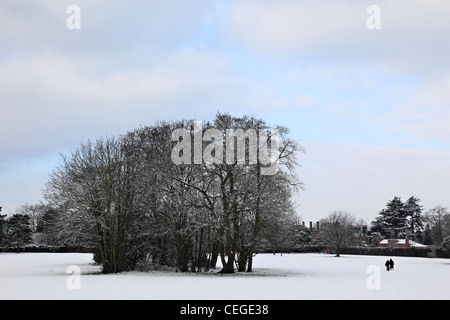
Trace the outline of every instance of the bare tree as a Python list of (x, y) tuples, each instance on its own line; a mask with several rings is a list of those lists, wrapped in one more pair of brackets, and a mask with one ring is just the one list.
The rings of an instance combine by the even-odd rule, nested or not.
[[(162, 122), (155, 125), (140, 128), (129, 133), (128, 137), (134, 144), (134, 154), (138, 155), (138, 178), (135, 184), (141, 193), (140, 202), (143, 213), (147, 218), (145, 223), (146, 227), (141, 230), (141, 238), (146, 241), (140, 245), (150, 256), (153, 263), (176, 266), (180, 271), (196, 271), (211, 266), (211, 255), (207, 253), (213, 251), (210, 247), (210, 243), (215, 241), (213, 216), (209, 212), (215, 212), (215, 200), (203, 195), (202, 192), (207, 194), (208, 186), (215, 177), (209, 176), (202, 166), (187, 164), (175, 164), (171, 158), (173, 143), (171, 138), (174, 131), (178, 129), (186, 129), (190, 139), (195, 126), (193, 121), (179, 121), (170, 123)], [(191, 153), (191, 149), (184, 152)]]
[(428, 210), (425, 214), (424, 221), (429, 224), (431, 233), (432, 240), (434, 245), (440, 245), (445, 237), (450, 235), (450, 213), (447, 207), (437, 206)]
[(132, 155), (128, 154), (121, 139), (99, 139), (94, 143), (88, 142), (83, 144), (68, 157), (64, 156), (62, 165), (53, 172), (47, 186), (45, 196), (52, 204), (59, 207), (61, 212), (59, 219), (60, 235), (69, 243), (75, 243), (84, 242), (91, 246), (95, 246), (97, 259), (102, 263), (104, 273), (118, 272), (123, 271), (126, 267), (124, 258), (127, 248), (130, 225), (134, 211), (134, 193), (133, 182), (134, 172)]
[[(265, 121), (251, 117), (233, 117), (227, 114), (218, 114), (212, 126), (222, 134), (223, 148), (227, 150), (227, 162), (203, 166), (205, 170), (212, 179), (208, 185), (208, 189), (203, 189), (202, 194), (207, 197), (209, 203), (215, 202), (216, 205), (213, 210), (214, 217), (219, 221), (217, 232), (220, 256), (223, 266), (222, 273), (233, 273), (235, 260), (238, 259), (238, 270), (244, 270), (247, 263), (247, 271), (252, 271), (252, 263), (255, 248), (260, 238), (260, 233), (264, 225), (264, 221), (270, 220), (269, 215), (281, 215), (290, 210), (292, 190), (300, 186), (294, 171), (296, 152), (304, 150), (298, 144), (287, 137), (288, 129), (281, 127), (274, 127), (273, 131), (265, 136), (266, 141), (259, 140), (256, 148), (259, 157), (255, 159), (251, 157), (251, 137), (247, 137), (248, 141), (248, 148), (243, 152), (245, 159), (238, 159), (239, 145), (239, 140), (236, 141), (238, 148), (234, 148), (234, 138), (230, 141), (229, 132), (240, 130), (247, 132), (252, 129), (259, 138), (264, 137), (261, 132), (266, 132), (269, 126)], [(279, 169), (276, 173), (268, 175), (262, 174), (265, 164), (262, 158), (271, 158), (272, 164), (276, 164)], [(274, 141), (273, 136), (274, 132), (278, 133), (277, 137), (280, 141)], [(230, 142), (234, 153), (230, 156), (229, 152)], [(264, 152), (263, 146), (268, 146)], [(228, 161), (231, 157), (235, 161)]]
[(316, 240), (320, 243), (335, 249), (336, 251), (336, 256), (339, 257), (341, 248), (354, 244), (355, 239), (355, 218), (348, 213), (343, 211), (334, 211), (327, 218), (320, 220), (321, 227), (320, 231), (317, 236)]

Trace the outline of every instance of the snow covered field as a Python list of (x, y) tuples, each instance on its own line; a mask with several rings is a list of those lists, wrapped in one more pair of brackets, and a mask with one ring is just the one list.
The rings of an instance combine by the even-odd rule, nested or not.
[[(214, 273), (200, 274), (165, 272), (150, 272), (146, 273), (134, 272), (106, 275), (98, 274), (99, 267), (92, 264), (92, 255), (77, 253), (0, 253), (0, 299), (188, 299), (201, 300), (222, 299), (226, 300), (303, 299), (450, 299), (450, 260), (402, 257), (393, 257), (395, 264), (395, 271), (385, 272), (384, 263), (388, 257), (372, 256), (355, 256), (347, 255), (337, 258), (331, 255), (317, 254), (287, 254), (281, 255), (263, 254), (257, 255), (254, 262), (255, 272), (250, 274), (242, 273), (231, 275), (222, 275)], [(79, 278), (74, 272), (78, 267), (81, 272)]]

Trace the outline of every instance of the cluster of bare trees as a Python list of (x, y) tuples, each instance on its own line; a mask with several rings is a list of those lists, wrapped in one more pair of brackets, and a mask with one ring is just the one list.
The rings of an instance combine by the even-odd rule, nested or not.
[[(267, 164), (258, 160), (254, 163), (249, 161), (249, 149), (238, 142), (232, 152), (246, 154), (246, 161), (231, 161), (228, 153), (226, 162), (200, 163), (193, 158), (192, 164), (175, 164), (170, 157), (181, 141), (172, 141), (172, 133), (178, 129), (187, 129), (193, 140), (197, 127), (195, 121), (168, 122), (163, 122), (137, 129), (117, 138), (110, 138), (84, 143), (69, 155), (63, 156), (61, 165), (53, 171), (46, 188), (45, 197), (52, 209), (47, 225), (55, 242), (73, 245), (77, 244), (96, 248), (95, 257), (103, 266), (103, 272), (109, 273), (138, 268), (147, 264), (175, 266), (182, 271), (195, 271), (206, 268), (214, 268), (220, 258), (223, 273), (252, 270), (252, 259), (256, 249), (262, 241), (280, 242), (272, 228), (295, 224), (295, 215), (292, 195), (300, 185), (293, 169), (296, 165), (296, 153), (302, 151), (301, 147), (288, 137), (288, 129), (277, 126), (277, 164), (280, 168), (275, 175), (263, 175), (261, 169)], [(226, 114), (218, 114), (213, 122), (203, 122), (203, 131), (213, 128), (223, 135), (223, 143), (230, 143), (226, 136), (227, 130), (266, 130), (270, 128), (265, 121), (251, 117), (236, 117)], [(212, 150), (209, 144), (215, 140), (203, 137), (201, 148), (216, 157), (220, 157), (220, 148)], [(266, 137), (266, 145), (274, 143), (269, 133)], [(191, 154), (200, 151), (193, 149)]]
[(332, 248), (336, 251), (336, 256), (340, 256), (341, 249), (350, 246), (357, 244), (357, 236), (356, 219), (350, 214), (344, 211), (334, 211), (325, 218), (320, 220), (321, 229), (315, 240), (319, 244)]
[(425, 212), (424, 217), (424, 222), (425, 226), (424, 231), (424, 243), (438, 245), (442, 244), (443, 247), (448, 246), (450, 239), (450, 212), (448, 208), (438, 205), (429, 210)]

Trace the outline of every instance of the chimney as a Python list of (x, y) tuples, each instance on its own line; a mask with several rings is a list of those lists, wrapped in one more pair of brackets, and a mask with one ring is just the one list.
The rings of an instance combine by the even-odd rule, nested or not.
[(310, 230), (312, 231), (313, 229), (312, 225), (312, 221), (309, 222), (310, 226)]
[(302, 222), (302, 226), (305, 226), (305, 222), (303, 220)]
[(319, 221), (317, 221), (316, 224), (316, 231), (319, 232)]

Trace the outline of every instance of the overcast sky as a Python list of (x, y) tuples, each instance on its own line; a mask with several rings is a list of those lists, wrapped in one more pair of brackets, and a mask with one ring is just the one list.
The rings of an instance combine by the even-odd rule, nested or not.
[[(360, 0), (238, 0), (166, 1), (84, 0), (0, 0), (0, 205), (5, 213), (13, 213), (18, 205), (38, 203), (50, 173), (59, 163), (60, 153), (66, 154), (88, 139), (117, 135), (156, 121), (181, 119), (210, 120), (219, 111), (237, 115), (253, 115), (270, 123), (289, 127), (292, 136), (308, 151), (297, 158), (301, 166), (297, 171), (305, 187), (298, 195), (298, 213), (306, 221), (321, 219), (334, 210), (343, 210), (370, 223), (389, 200), (398, 195), (404, 200), (413, 195), (419, 198), (426, 210), (438, 205), (450, 207), (450, 2), (446, 0)], [(66, 21), (72, 15), (66, 11), (71, 4), (80, 7), (80, 29), (68, 29)], [(366, 21), (378, 17), (366, 9), (371, 5), (379, 7), (380, 29), (369, 30)]]

